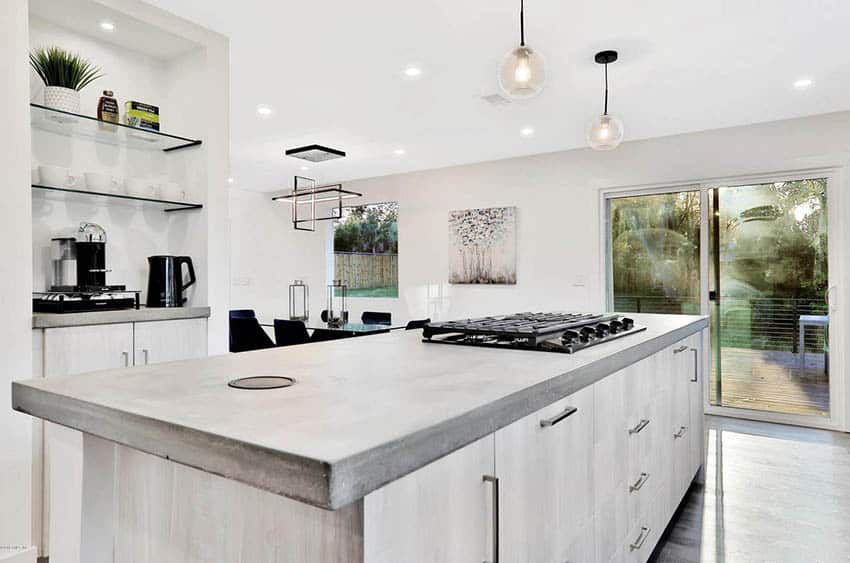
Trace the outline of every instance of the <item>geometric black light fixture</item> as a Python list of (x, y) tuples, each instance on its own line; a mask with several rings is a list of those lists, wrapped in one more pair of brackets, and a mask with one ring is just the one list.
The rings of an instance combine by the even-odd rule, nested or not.
[[(361, 193), (344, 189), (341, 184), (337, 184), (322, 186), (317, 186), (314, 179), (299, 176), (295, 176), (293, 189), (288, 193), (272, 197), (273, 201), (289, 202), (291, 205), (293, 226), (295, 230), (315, 231), (316, 221), (337, 220), (342, 218), (343, 200), (362, 197)], [(332, 204), (329, 215), (317, 216), (317, 206), (321, 204)]]
[(499, 68), (498, 75), (499, 86), (506, 96), (512, 99), (526, 99), (538, 95), (543, 89), (546, 81), (545, 62), (541, 54), (525, 44), (524, 27), (524, 0), (521, 0), (520, 15), (520, 42), (519, 46), (506, 54)]
[(613, 150), (622, 142), (624, 135), (624, 128), (622, 120), (615, 116), (608, 113), (608, 65), (618, 60), (618, 51), (606, 50), (596, 54), (594, 59), (597, 64), (604, 65), (604, 87), (603, 110), (602, 115), (596, 117), (589, 123), (586, 134), (587, 141), (591, 148), (598, 150)]

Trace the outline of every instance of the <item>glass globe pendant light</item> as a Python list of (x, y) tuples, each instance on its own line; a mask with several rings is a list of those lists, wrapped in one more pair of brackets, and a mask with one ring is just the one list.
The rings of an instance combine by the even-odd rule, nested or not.
[(613, 150), (622, 142), (624, 135), (624, 128), (622, 120), (615, 116), (608, 114), (608, 64), (616, 61), (618, 57), (617, 51), (603, 51), (595, 54), (595, 62), (604, 65), (604, 91), (603, 114), (594, 118), (588, 126), (586, 136), (589, 146), (595, 150)]
[(526, 99), (537, 95), (543, 90), (546, 77), (544, 60), (541, 54), (525, 44), (524, 27), (524, 0), (521, 0), (520, 19), (520, 45), (506, 54), (499, 68), (498, 77), (499, 86), (505, 95), (512, 99)]

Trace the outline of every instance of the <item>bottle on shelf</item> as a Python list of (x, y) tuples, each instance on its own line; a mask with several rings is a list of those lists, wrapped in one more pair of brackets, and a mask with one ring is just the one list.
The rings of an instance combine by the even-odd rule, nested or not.
[(103, 95), (99, 99), (97, 111), (97, 117), (101, 120), (113, 123), (119, 123), (119, 107), (117, 101), (114, 97), (113, 91), (108, 90), (104, 90)]

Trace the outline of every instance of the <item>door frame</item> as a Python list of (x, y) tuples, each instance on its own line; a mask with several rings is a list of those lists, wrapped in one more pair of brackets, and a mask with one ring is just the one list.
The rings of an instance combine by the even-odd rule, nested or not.
[[(839, 249), (850, 248), (850, 228), (843, 228), (839, 211), (850, 203), (843, 194), (847, 179), (845, 164), (824, 167), (811, 168), (673, 182), (603, 188), (599, 190), (600, 242), (600, 270), (604, 284), (599, 300), (607, 311), (613, 308), (613, 277), (609, 231), (609, 199), (697, 190), (700, 194), (700, 308), (703, 315), (710, 313), (708, 265), (709, 258), (708, 195), (711, 188), (798, 180), (816, 177), (827, 178), (828, 259), (829, 315), (830, 350), (829, 365), (830, 406), (829, 416), (801, 415), (710, 405), (709, 377), (703, 377), (705, 413), (743, 419), (835, 430), (849, 431), (847, 414), (848, 394), (847, 379), (844, 372), (845, 360), (846, 324), (848, 320), (844, 308), (837, 305), (844, 297), (845, 264)], [(711, 353), (704, 354), (703, 373), (710, 374)]]

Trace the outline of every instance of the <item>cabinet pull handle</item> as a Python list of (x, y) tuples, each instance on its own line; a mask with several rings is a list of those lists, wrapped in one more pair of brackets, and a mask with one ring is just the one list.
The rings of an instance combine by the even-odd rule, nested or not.
[(148, 349), (144, 349), (142, 350), (144, 357), (144, 365), (148, 365), (149, 361), (149, 351)]
[(651, 530), (649, 527), (643, 526), (638, 537), (630, 546), (630, 551), (634, 551), (640, 549), (648, 537)]
[(642, 419), (636, 426), (628, 430), (629, 435), (640, 433), (651, 421), (647, 419)]
[(577, 407), (567, 406), (562, 412), (551, 418), (547, 419), (540, 420), (540, 426), (543, 428), (550, 427), (555, 425), (572, 415), (578, 411)]
[(677, 439), (683, 437), (687, 430), (687, 426), (681, 426), (678, 432), (677, 432), (673, 435), (674, 439)]
[(483, 475), (483, 481), (492, 484), (492, 524), (493, 528), (492, 553), (493, 561), (486, 561), (483, 563), (499, 563), (499, 478), (489, 475)]
[(640, 474), (640, 478), (632, 485), (629, 486), (629, 492), (632, 493), (641, 489), (650, 476), (649, 474), (644, 472)]
[(688, 346), (684, 345), (682, 345), (673, 350), (673, 354), (678, 354), (688, 350)]
[(126, 350), (121, 353), (122, 355), (124, 364), (124, 368), (129, 367), (129, 354)]
[(698, 382), (699, 364), (699, 350), (696, 348), (690, 348), (690, 350), (694, 355), (694, 375), (690, 382)]

